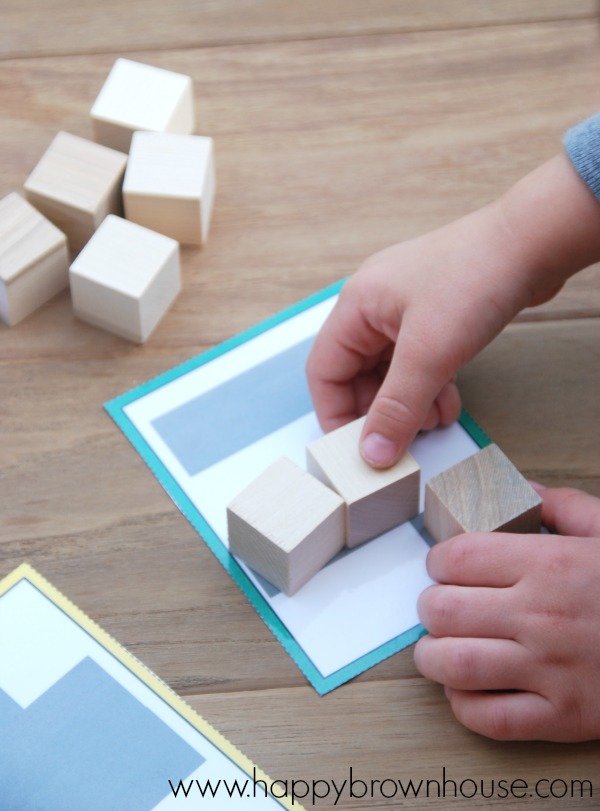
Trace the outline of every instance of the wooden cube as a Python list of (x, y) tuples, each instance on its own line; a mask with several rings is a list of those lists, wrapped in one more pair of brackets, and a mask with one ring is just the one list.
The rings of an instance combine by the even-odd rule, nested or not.
[(339, 496), (287, 458), (282, 457), (271, 465), (227, 506), (227, 512), (230, 552), (243, 560), (252, 568), (286, 594), (292, 595), (341, 550), (344, 544), (344, 503)]
[(91, 109), (92, 126), (94, 141), (128, 153), (133, 131), (140, 130), (192, 134), (195, 126), (193, 87), (191, 77), (126, 59), (120, 57), (114, 64)]
[(540, 532), (542, 499), (499, 448), (492, 444), (433, 478), (426, 484), (424, 524), (431, 535), (438, 542), (465, 532), (490, 532), (494, 531), (532, 533)]
[(409, 452), (391, 468), (384, 470), (375, 470), (362, 459), (359, 452), (359, 440), (364, 422), (362, 418), (329, 433), (309, 444), (307, 448), (307, 470), (341, 495), (347, 506), (347, 530), (346, 545), (352, 548), (418, 515), (419, 503), (420, 468)]
[(68, 249), (65, 235), (17, 193), (11, 193), (0, 201), (0, 317), (7, 325), (15, 325), (68, 286)]
[(93, 142), (65, 132), (59, 132), (54, 139), (24, 184), (25, 194), (30, 202), (67, 235), (70, 249), (75, 253), (82, 248), (108, 214), (122, 214), (121, 188), (127, 160), (126, 155)]
[(202, 245), (207, 239), (215, 191), (215, 174), (213, 140), (209, 137), (148, 132), (136, 132), (133, 136), (123, 187), (124, 208), (126, 218), (171, 237), (184, 244)]
[(179, 243), (167, 237), (113, 215), (109, 215), (71, 266), (69, 275), (74, 312), (81, 319), (140, 344), (146, 340), (174, 300), (181, 288), (179, 252)]

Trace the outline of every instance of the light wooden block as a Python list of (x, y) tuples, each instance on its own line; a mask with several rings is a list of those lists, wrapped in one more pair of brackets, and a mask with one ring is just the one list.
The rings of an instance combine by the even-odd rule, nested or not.
[(292, 595), (344, 547), (344, 503), (340, 497), (290, 460), (282, 457), (271, 465), (229, 504), (227, 510), (230, 552), (243, 560), (252, 568), (286, 594)]
[(137, 130), (191, 134), (195, 127), (193, 84), (189, 76), (125, 59), (120, 57), (114, 64), (91, 109), (91, 115), (94, 140), (105, 145), (125, 152), (129, 151), (132, 133)]
[(121, 188), (127, 160), (127, 155), (83, 138), (64, 132), (59, 132), (54, 139), (24, 184), (25, 195), (31, 203), (67, 235), (70, 249), (75, 253), (82, 248), (108, 214), (122, 214)]
[(321, 437), (307, 446), (307, 470), (342, 496), (347, 506), (347, 532), (346, 545), (352, 548), (418, 515), (419, 505), (420, 468), (409, 452), (394, 466), (386, 470), (375, 470), (362, 459), (359, 452), (359, 439), (365, 419), (361, 418)]
[(70, 284), (74, 312), (81, 319), (140, 344), (146, 340), (175, 299), (181, 288), (179, 250), (177, 242), (165, 236), (110, 214), (70, 267)]
[(17, 193), (11, 193), (0, 201), (0, 319), (10, 326), (17, 324), (68, 286), (68, 249), (65, 235)]
[(540, 532), (542, 499), (499, 448), (492, 444), (433, 478), (426, 484), (424, 524), (431, 535), (438, 542), (465, 532), (490, 532), (495, 531), (533, 533)]
[(129, 158), (123, 186), (124, 209), (126, 218), (171, 237), (183, 244), (201, 245), (207, 240), (215, 191), (215, 172), (213, 141), (210, 137), (146, 132), (136, 132), (133, 136)]

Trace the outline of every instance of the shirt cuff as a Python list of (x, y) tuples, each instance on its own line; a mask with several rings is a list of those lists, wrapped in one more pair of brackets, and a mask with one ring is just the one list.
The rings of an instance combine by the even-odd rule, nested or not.
[(597, 114), (581, 122), (568, 130), (564, 138), (564, 148), (574, 168), (596, 197), (600, 200), (600, 113)]

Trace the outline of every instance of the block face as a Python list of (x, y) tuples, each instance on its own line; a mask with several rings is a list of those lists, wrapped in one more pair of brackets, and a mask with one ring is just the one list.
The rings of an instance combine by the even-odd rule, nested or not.
[(361, 499), (348, 506), (348, 533), (346, 543), (347, 547), (352, 548), (417, 516), (419, 512), (420, 482), (420, 471), (416, 470), (376, 492)]
[(67, 243), (65, 235), (17, 193), (12, 193), (0, 201), (0, 318), (10, 326), (18, 323), (49, 300), (68, 285), (68, 258)]
[(140, 300), (140, 338), (143, 343), (150, 335), (181, 290), (181, 278), (180, 269), (179, 250), (177, 246), (166, 258), (160, 270), (151, 281)]
[(230, 551), (288, 595), (293, 594), (343, 548), (344, 539), (345, 508), (341, 498), (288, 459), (282, 458), (272, 464), (228, 505), (227, 512)]
[(542, 502), (541, 498), (500, 449), (495, 445), (490, 445), (427, 482), (425, 497), (425, 526), (437, 542), (464, 532), (489, 532), (496, 531), (519, 532), (538, 532), (540, 528)]
[(169, 134), (150, 132), (137, 132), (133, 135), (129, 160), (123, 186), (125, 216), (130, 220), (169, 236), (184, 244), (201, 244), (207, 240), (214, 198), (216, 182), (213, 139), (202, 136)]
[(78, 251), (83, 247), (106, 216), (110, 213), (118, 215), (122, 213), (121, 189), (127, 158), (125, 154), (65, 132), (59, 132), (54, 139), (24, 184), (25, 195), (30, 202), (67, 235), (71, 250)]
[(71, 292), (75, 314), (95, 325), (137, 342), (145, 341), (173, 301), (181, 287), (178, 243), (169, 238), (110, 214), (90, 241), (72, 264), (70, 270)]
[(322, 482), (339, 493), (347, 504), (348, 520), (346, 545), (351, 548), (384, 532), (416, 516), (419, 511), (419, 496), (420, 468), (409, 452), (394, 466), (386, 470), (375, 470), (362, 459), (359, 452), (359, 440), (364, 422), (362, 418), (329, 433), (307, 446), (307, 469)]
[(445, 540), (465, 532), (465, 528), (452, 513), (441, 499), (435, 488), (431, 486), (431, 482), (427, 482), (425, 489), (424, 510), (424, 525), (433, 539), (438, 542)]
[(122, 58), (118, 58), (114, 64), (92, 107), (91, 116), (95, 141), (128, 153), (132, 134), (136, 130), (177, 133), (187, 135), (193, 133), (195, 125), (193, 87), (191, 77), (181, 74)]

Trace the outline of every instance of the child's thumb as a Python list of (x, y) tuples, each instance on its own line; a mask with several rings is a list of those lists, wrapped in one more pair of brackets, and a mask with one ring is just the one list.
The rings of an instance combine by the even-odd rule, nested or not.
[(441, 368), (433, 368), (432, 364), (412, 356), (406, 357), (398, 345), (385, 379), (367, 414), (360, 441), (360, 452), (364, 459), (374, 468), (387, 468), (399, 460), (423, 425), (434, 401), (448, 379)]
[(557, 488), (543, 488), (535, 483), (535, 488), (543, 499), (542, 516), (542, 522), (544, 526), (560, 535), (586, 537), (600, 537), (600, 500), (589, 494), (577, 489), (567, 487)]
[(385, 391), (382, 388), (372, 404), (365, 421), (360, 442), (360, 451), (363, 458), (374, 468), (386, 468), (398, 461), (405, 452), (423, 423), (426, 412), (417, 411), (399, 395)]

